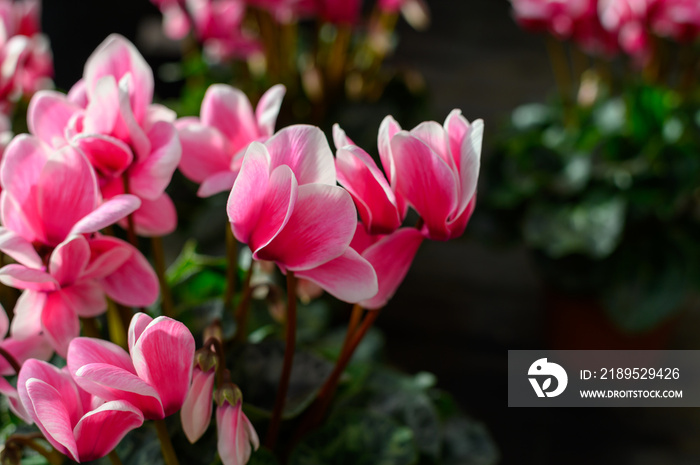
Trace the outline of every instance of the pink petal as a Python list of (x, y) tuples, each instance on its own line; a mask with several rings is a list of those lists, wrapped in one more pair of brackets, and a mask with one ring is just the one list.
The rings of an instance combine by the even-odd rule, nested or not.
[(12, 231), (0, 226), (0, 251), (8, 255), (22, 264), (32, 268), (39, 268), (43, 267), (43, 263), (41, 259), (31, 243), (19, 235)]
[(0, 207), (1, 223), (8, 229), (27, 242), (32, 242), (43, 239), (43, 229), (41, 223), (41, 219), (36, 211), (36, 190), (32, 190), (32, 197), (21, 203), (6, 190), (3, 190), (0, 194)]
[(410, 131), (411, 135), (425, 143), (436, 154), (441, 157), (452, 170), (456, 172), (456, 164), (450, 150), (450, 141), (446, 131), (443, 127), (436, 122), (431, 121), (420, 123), (420, 124)]
[(314, 268), (342, 255), (350, 243), (356, 228), (356, 212), (350, 195), (340, 187), (321, 184), (299, 185), (297, 199), (291, 216), (285, 226), (268, 245), (256, 253), (255, 259), (274, 261), (294, 271)]
[(218, 172), (204, 179), (197, 192), (197, 197), (205, 198), (223, 192), (230, 191), (235, 183), (238, 173), (228, 170)]
[(120, 118), (116, 136), (126, 141), (128, 141), (138, 159), (142, 160), (151, 153), (151, 143), (143, 128), (139, 124), (139, 112), (131, 104), (129, 91), (132, 87), (132, 78), (131, 74), (126, 74), (119, 80), (119, 110)]
[(98, 134), (77, 135), (71, 142), (84, 153), (91, 164), (97, 172), (106, 177), (119, 177), (130, 166), (134, 158), (132, 151), (126, 144), (118, 139), (106, 135)]
[(59, 355), (65, 357), (70, 341), (78, 336), (80, 332), (80, 327), (79, 320), (71, 301), (65, 298), (61, 291), (59, 291), (48, 294), (41, 316), (42, 327), (49, 342)]
[(158, 394), (154, 388), (137, 376), (122, 368), (102, 363), (91, 363), (78, 368), (73, 376), (77, 384), (90, 393), (108, 401), (127, 401), (143, 412), (144, 416), (149, 419), (160, 419), (164, 418), (162, 405)]
[(371, 264), (352, 249), (348, 248), (341, 256), (318, 267), (302, 271), (296, 272), (298, 277), (307, 279), (315, 283), (340, 300), (351, 303), (359, 302), (371, 298), (376, 294), (378, 289), (377, 276)]
[(160, 121), (154, 124), (148, 133), (148, 138), (151, 144), (151, 151), (149, 155), (134, 166), (129, 173), (129, 186), (130, 192), (144, 198), (153, 200), (162, 195), (171, 180), (172, 176), (180, 161), (182, 150), (176, 130), (171, 123)]
[(86, 108), (83, 123), (85, 133), (90, 134), (99, 134), (123, 136), (123, 134), (118, 134), (119, 131), (123, 132), (124, 128), (118, 126), (120, 122), (119, 90), (116, 78), (112, 76), (104, 76), (93, 84), (90, 93), (89, 103)]
[(277, 84), (266, 91), (260, 99), (256, 109), (256, 117), (258, 127), (262, 136), (270, 137), (274, 132), (275, 125), (284, 96), (286, 92), (286, 88), (282, 84)]
[[(4, 191), (9, 192), (20, 204), (24, 204), (33, 194), (34, 187), (39, 181), (44, 166), (47, 162), (51, 154), (50, 148), (37, 138), (26, 134), (20, 134), (14, 138), (5, 149), (0, 167), (0, 183)], [(3, 218), (4, 224), (8, 228), (7, 218)]]
[(15, 264), (11, 264), (0, 268), (0, 282), (8, 286), (20, 289), (27, 289), (37, 291), (52, 291), (57, 289), (59, 285), (57, 281), (49, 274), (41, 270), (29, 268), (22, 265)]
[(476, 195), (474, 195), (469, 203), (461, 214), (453, 220), (448, 221), (448, 226), (450, 229), (450, 238), (456, 238), (462, 235), (473, 212), (476, 204)]
[(337, 151), (336, 164), (339, 183), (348, 190), (357, 206), (360, 217), (372, 233), (390, 233), (400, 226), (402, 219), (397, 208), (395, 196), (383, 174), (369, 155), (359, 147), (347, 146)]
[(152, 71), (144, 59), (133, 44), (120, 35), (112, 34), (96, 49), (87, 61), (84, 74), (88, 95), (91, 95), (98, 80), (104, 76), (113, 76), (117, 82), (127, 74), (131, 75), (132, 84), (129, 89), (129, 101), (136, 117), (139, 122), (145, 114), (147, 107), (152, 102), (154, 81)]
[(378, 282), (378, 291), (375, 296), (360, 303), (365, 309), (378, 309), (384, 306), (394, 294), (404, 279), (409, 269), (415, 255), (423, 240), (421, 232), (414, 228), (402, 228), (380, 240), (363, 252), (362, 256), (369, 261), (377, 274)]
[(29, 105), (27, 113), (27, 119), (29, 131), (43, 141), (55, 147), (59, 147), (66, 143), (65, 134), (65, 130), (71, 117), (75, 114), (82, 111), (82, 109), (70, 102), (65, 95), (54, 91), (43, 90), (36, 93), (32, 98)]
[[(141, 206), (133, 214), (135, 230), (137, 235), (146, 237), (163, 236), (170, 234), (175, 231), (177, 224), (177, 213), (174, 205), (167, 193), (163, 193), (161, 196), (153, 200), (145, 199), (141, 199)], [(124, 228), (128, 227), (127, 219), (122, 219), (119, 224)]]
[(83, 416), (73, 430), (79, 455), (81, 461), (95, 460), (105, 456), (114, 449), (128, 432), (143, 425), (144, 416), (140, 411), (128, 402), (118, 401), (112, 401), (105, 403)]
[[(17, 339), (13, 337), (7, 338), (0, 344), (2, 348), (14, 356), (21, 366), (26, 361), (30, 359), (47, 360), (53, 355), (53, 350), (44, 336), (36, 334), (22, 339)], [(0, 375), (7, 376), (14, 374), (14, 370), (5, 359), (0, 359)]]
[(70, 415), (63, 402), (62, 396), (54, 387), (39, 379), (32, 378), (26, 381), (26, 394), (28, 402), (25, 406), (48, 442), (58, 451), (72, 459), (78, 461), (77, 448), (73, 434)]
[(4, 378), (0, 377), (0, 394), (4, 395), (7, 399), (10, 410), (23, 421), (29, 425), (34, 423), (33, 419), (24, 407), (20, 399), (17, 390)]
[(83, 366), (90, 364), (107, 364), (127, 371), (135, 375), (135, 371), (133, 365), (129, 356), (125, 350), (119, 346), (111, 342), (94, 338), (80, 337), (73, 340), (70, 344), (67, 356), (67, 364), (70, 374), (75, 377), (75, 373)]
[(286, 225), (291, 217), (298, 194), (298, 187), (294, 175), (289, 167), (284, 165), (275, 169), (271, 174), (263, 202), (259, 209), (260, 217), (249, 240), (250, 248), (256, 256), (258, 251), (267, 246), (282, 230)]
[(90, 262), (82, 275), (83, 279), (96, 279), (103, 278), (111, 274), (121, 267), (131, 256), (133, 252), (133, 247), (129, 244), (117, 238), (106, 236), (97, 236), (88, 240), (91, 253)]
[(76, 313), (80, 317), (92, 318), (103, 314), (107, 308), (107, 302), (105, 297), (105, 293), (100, 285), (95, 280), (83, 280), (68, 287), (64, 288), (60, 291), (66, 304), (70, 306)]
[(211, 422), (213, 398), (212, 399), (215, 376), (215, 370), (210, 370), (204, 373), (196, 366), (194, 370), (192, 384), (185, 400), (182, 406), (181, 414), (181, 421), (183, 430), (189, 441), (193, 444), (203, 435)]
[(20, 371), (17, 382), (18, 394), (23, 404), (31, 416), (36, 421), (36, 417), (27, 394), (26, 385), (30, 379), (38, 379), (52, 386), (60, 395), (62, 399), (61, 403), (65, 406), (70, 418), (71, 425), (76, 423), (83, 414), (83, 404), (81, 400), (81, 395), (78, 388), (67, 371), (62, 370), (47, 362), (33, 359), (29, 359), (23, 365)]
[(90, 249), (87, 240), (82, 236), (73, 236), (56, 247), (52, 253), (49, 260), (49, 270), (51, 274), (62, 286), (69, 285), (77, 281), (85, 269), (90, 258)]
[(336, 150), (339, 150), (344, 147), (348, 145), (356, 146), (356, 144), (348, 137), (343, 129), (337, 123), (334, 124), (332, 129), (333, 139)]
[(50, 245), (57, 245), (65, 239), (74, 225), (81, 219), (97, 207), (99, 193), (94, 172), (85, 158), (73, 148), (65, 147), (51, 156), (45, 165), (40, 177), (37, 188), (38, 212), (43, 224), (46, 241)]
[(182, 155), (179, 166), (182, 173), (189, 179), (197, 183), (201, 183), (208, 177), (218, 172), (229, 171), (232, 154), (228, 146), (228, 141), (221, 132), (214, 128), (206, 126), (200, 123), (186, 119), (177, 121), (176, 125), (182, 148)]
[(241, 168), (230, 194), (227, 205), (228, 217), (235, 237), (240, 241), (247, 244), (256, 227), (261, 215), (260, 210), (264, 202), (270, 174), (269, 155), (264, 145), (254, 142), (246, 150)]
[(445, 124), (449, 134), (452, 152), (459, 175), (460, 189), (460, 200), (457, 208), (457, 212), (463, 212), (474, 195), (476, 191), (479, 172), (484, 125), (482, 120), (476, 120), (470, 125), (461, 115), (458, 110), (454, 110), (448, 117)]
[(282, 129), (265, 143), (270, 155), (270, 171), (281, 165), (288, 165), (293, 171), (300, 186), (309, 183), (317, 183), (335, 185), (336, 181), (336, 174), (333, 156), (324, 133), (318, 127), (305, 125), (293, 125)]
[(404, 197), (422, 217), (429, 232), (429, 238), (437, 240), (446, 240), (449, 235), (446, 223), (450, 216), (457, 206), (458, 200), (458, 191), (457, 180), (454, 173), (443, 159), (422, 141), (402, 131), (394, 136), (391, 143), (395, 163), (396, 175), (396, 192)]
[(128, 331), (128, 343), (129, 351), (131, 352), (134, 346), (141, 335), (146, 328), (153, 320), (153, 318), (146, 314), (142, 312), (138, 312), (132, 317)]
[(251, 443), (256, 449), (259, 445), (257, 435), (242, 411), (240, 400), (235, 407), (227, 403), (218, 407), (216, 415), (218, 436), (217, 449), (223, 465), (235, 465), (247, 463), (252, 452)]
[(209, 87), (202, 102), (200, 114), (202, 124), (215, 128), (221, 132), (228, 140), (234, 154), (261, 136), (258, 129), (251, 105), (246, 95), (239, 90), (225, 84), (214, 84)]
[(366, 230), (365, 226), (360, 222), (358, 222), (355, 233), (351, 242), (350, 247), (356, 251), (361, 254), (370, 246), (375, 243), (384, 236), (380, 234), (375, 235), (369, 234)]
[(25, 339), (37, 335), (42, 332), (41, 321), (41, 313), (46, 303), (47, 295), (45, 292), (25, 290), (18, 299), (14, 309), (14, 317), (12, 320), (10, 330), (11, 335), (19, 339)]
[(147, 306), (153, 304), (157, 298), (159, 293), (159, 285), (157, 277), (154, 271), (144, 256), (137, 250), (131, 247), (132, 253), (130, 257), (127, 261), (111, 274), (100, 280), (102, 287), (109, 297), (117, 302), (127, 306), (140, 307)]
[(181, 323), (166, 317), (158, 317), (142, 332), (132, 351), (132, 359), (136, 370), (139, 376), (156, 389), (162, 401), (165, 416), (169, 416), (181, 408), (189, 388), (192, 374), (195, 345), (194, 338), (188, 329)]
[(79, 220), (71, 229), (70, 234), (82, 234), (93, 233), (116, 223), (120, 220), (139, 209), (142, 203), (138, 197), (128, 194), (120, 194), (105, 201), (98, 207)]
[(381, 162), (384, 170), (387, 174), (393, 188), (395, 183), (394, 168), (394, 163), (391, 145), (391, 139), (401, 130), (401, 126), (396, 122), (392, 116), (386, 116), (380, 125), (378, 136), (378, 149)]
[(88, 105), (88, 99), (86, 91), (86, 87), (84, 79), (81, 79), (72, 86), (67, 95), (68, 101), (83, 109)]

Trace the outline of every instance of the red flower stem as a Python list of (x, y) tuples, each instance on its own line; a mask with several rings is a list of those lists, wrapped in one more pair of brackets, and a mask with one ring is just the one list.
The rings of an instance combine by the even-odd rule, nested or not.
[(231, 308), (236, 286), (236, 277), (238, 266), (237, 242), (234, 236), (229, 223), (226, 223), (226, 250), (227, 258), (226, 281), (226, 287), (223, 301), (224, 303), (224, 310)]
[(293, 272), (289, 270), (287, 272), (287, 292), (288, 300), (286, 320), (286, 344), (283, 363), (283, 367), (277, 392), (275, 403), (266, 438), (266, 445), (269, 449), (273, 449), (276, 443), (283, 412), (291, 375), (295, 348), (296, 330), (296, 279)]
[(224, 380), (224, 372), (226, 371), (225, 362), (225, 355), (222, 342), (218, 339), (214, 337), (210, 337), (204, 344), (204, 348), (209, 348), (212, 346), (214, 347), (214, 351), (217, 358), (216, 373), (216, 386), (221, 387)]
[(151, 237), (153, 259), (154, 259), (155, 270), (160, 284), (162, 300), (162, 309), (163, 315), (171, 318), (175, 316), (174, 305), (171, 292), (166, 277), (166, 268), (165, 263), (164, 250), (161, 237)]
[(155, 420), (154, 423), (161, 446), (162, 455), (166, 465), (180, 465), (176, 455), (164, 420)]
[(353, 307), (345, 338), (339, 354), (339, 359), (347, 349), (352, 338), (363, 316), (364, 310), (359, 304), (355, 304)]
[(243, 285), (242, 298), (236, 309), (234, 314), (237, 325), (236, 333), (234, 339), (235, 342), (242, 343), (247, 341), (247, 329), (250, 310), (250, 304), (252, 296), (252, 290), (250, 283), (253, 271), (253, 263), (252, 261), (249, 269), (248, 270)]
[(340, 378), (351, 359), (355, 351), (375, 321), (379, 314), (379, 310), (373, 310), (368, 312), (360, 326), (355, 332), (348, 347), (342, 352), (333, 370), (319, 391), (318, 397), (308, 412), (299, 429), (298, 437), (301, 437), (305, 432), (314, 428), (322, 421), (337, 389)]
[(21, 365), (14, 356), (5, 349), (1, 347), (0, 348), (0, 356), (2, 356), (14, 370), (16, 374), (19, 374), (20, 368), (21, 370)]

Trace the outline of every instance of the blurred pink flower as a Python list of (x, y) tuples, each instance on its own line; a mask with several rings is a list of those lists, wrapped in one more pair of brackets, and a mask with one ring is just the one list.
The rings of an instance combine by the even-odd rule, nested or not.
[(177, 220), (174, 206), (165, 191), (180, 160), (181, 148), (173, 122), (175, 118), (174, 112), (162, 106), (152, 104), (153, 92), (153, 72), (131, 42), (118, 35), (110, 35), (97, 49), (87, 61), (83, 78), (71, 90), (67, 96), (56, 92), (46, 91), (37, 93), (30, 103), (28, 113), (28, 125), (31, 132), (44, 142), (58, 149), (67, 145), (78, 148), (85, 154), (97, 173), (100, 188), (104, 197), (108, 199), (125, 192), (124, 177), (128, 178), (129, 192), (142, 200), (140, 210), (134, 214), (136, 234), (149, 236), (168, 234), (175, 229)]
[(318, 0), (319, 16), (325, 21), (337, 24), (346, 25), (354, 25), (359, 21), (361, 12), (362, 2), (361, 0)]
[(211, 422), (213, 398), (213, 390), (215, 378), (215, 370), (211, 369), (205, 372), (201, 370), (200, 366), (195, 364), (192, 379), (192, 383), (186, 398), (182, 406), (181, 415), (181, 421), (183, 430), (190, 443), (195, 443), (205, 432)]
[(475, 206), (483, 133), (483, 120), (476, 120), (470, 124), (458, 110), (453, 110), (448, 116), (443, 126), (431, 121), (422, 123), (410, 131), (404, 131), (392, 117), (386, 117), (380, 128), (379, 139), (380, 156), (385, 167), (389, 167), (389, 177), (392, 189), (397, 195), (418, 212), (424, 223), (422, 230), (426, 237), (435, 240), (446, 240), (459, 237), (463, 232)]
[(242, 410), (242, 400), (239, 391), (234, 399), (229, 399), (224, 396), (223, 402), (218, 406), (216, 414), (218, 439), (217, 446), (219, 455), (224, 465), (243, 465), (247, 463), (253, 451), (259, 449), (259, 439), (255, 430), (250, 422)]
[(424, 239), (423, 234), (417, 229), (410, 227), (401, 228), (387, 235), (383, 234), (369, 235), (359, 222), (351, 247), (355, 250), (372, 265), (377, 275), (378, 285), (378, 293), (370, 299), (359, 302), (362, 307), (372, 310), (381, 308), (391, 299), (403, 281), (418, 250)]
[(245, 149), (253, 141), (266, 141), (274, 132), (275, 123), (285, 91), (284, 85), (273, 86), (262, 96), (255, 112), (246, 96), (240, 90), (224, 84), (216, 84), (209, 87), (202, 102), (200, 117), (183, 118), (177, 121), (176, 125), (182, 146), (182, 156), (179, 167), (185, 177), (201, 185), (197, 194), (201, 197), (207, 197), (231, 189), (240, 169)]
[(598, 10), (601, 23), (603, 27), (617, 37), (620, 48), (641, 65), (651, 56), (651, 45), (648, 24), (649, 13), (652, 5), (657, 0), (600, 0)]
[(142, 312), (133, 316), (129, 329), (128, 343), (131, 356), (122, 348), (110, 342), (98, 339), (80, 337), (73, 340), (69, 346), (67, 360), (68, 369), (78, 385), (86, 391), (105, 400), (120, 400), (129, 402), (141, 410), (147, 419), (161, 419), (180, 410), (185, 400), (191, 382), (195, 344), (193, 336), (184, 324), (166, 317), (152, 318)]
[(285, 128), (268, 140), (265, 145), (254, 141), (245, 153), (241, 169), (231, 192), (227, 207), (228, 214), (234, 236), (240, 241), (249, 245), (256, 260), (274, 261), (284, 271), (294, 271), (299, 278), (309, 279), (340, 299), (349, 302), (357, 302), (371, 297), (377, 293), (376, 276), (370, 264), (349, 247), (357, 225), (356, 212), (351, 196), (337, 185), (333, 157), (322, 130), (311, 126), (298, 125)]
[(118, 401), (104, 402), (91, 396), (77, 386), (65, 370), (61, 370), (48, 363), (36, 360), (29, 360), (24, 365), (19, 375), (18, 382), (19, 397), (30, 418), (34, 421), (46, 439), (56, 450), (77, 462), (96, 460), (110, 453), (128, 432), (142, 425), (144, 418), (141, 412), (128, 402)]
[(697, 39), (700, 35), (700, 3), (696, 0), (655, 0), (650, 12), (650, 24), (653, 31), (660, 36), (667, 37), (682, 43), (690, 43)]
[(10, 264), (0, 269), (0, 282), (24, 291), (15, 308), (15, 316), (12, 322), (12, 336), (21, 339), (34, 338), (42, 332), (60, 355), (65, 356), (70, 341), (79, 335), (80, 329), (79, 317), (94, 317), (104, 312), (107, 307), (105, 295), (124, 305), (143, 306), (152, 304), (158, 296), (158, 281), (147, 260), (131, 245), (115, 238), (98, 236), (88, 239), (81, 235), (75, 235), (57, 246), (49, 257), (48, 269), (36, 268), (22, 264)]

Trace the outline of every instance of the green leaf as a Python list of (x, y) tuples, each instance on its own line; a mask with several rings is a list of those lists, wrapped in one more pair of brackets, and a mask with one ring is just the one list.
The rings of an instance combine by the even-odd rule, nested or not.
[(350, 411), (332, 418), (324, 425), (310, 434), (295, 448), (289, 461), (290, 465), (376, 465), (409, 465), (417, 463), (418, 457), (411, 430), (389, 417), (370, 412)]

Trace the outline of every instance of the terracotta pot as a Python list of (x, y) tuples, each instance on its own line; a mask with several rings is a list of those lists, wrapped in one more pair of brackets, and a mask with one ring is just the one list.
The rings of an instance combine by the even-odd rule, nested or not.
[(551, 349), (568, 350), (654, 350), (667, 348), (674, 328), (678, 319), (674, 318), (661, 324), (644, 333), (629, 333), (620, 329), (607, 317), (603, 308), (597, 299), (588, 297), (568, 295), (554, 290), (548, 290), (545, 296), (545, 301), (547, 316), (547, 333), (548, 343)]

